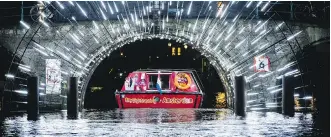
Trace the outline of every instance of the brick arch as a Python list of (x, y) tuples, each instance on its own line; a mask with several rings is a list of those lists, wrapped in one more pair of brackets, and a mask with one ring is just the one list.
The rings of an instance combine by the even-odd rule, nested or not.
[[(188, 43), (188, 46), (192, 46), (192, 48), (198, 51), (209, 60), (215, 69), (219, 76), (225, 89), (225, 90), (227, 97), (228, 107), (232, 107), (233, 101), (232, 99), (233, 95), (233, 91), (230, 86), (229, 79), (225, 76), (226, 72), (222, 67), (222, 66), (219, 59), (215, 54), (215, 53), (209, 51), (203, 48), (200, 48), (192, 43), (189, 39), (185, 38), (176, 37), (175, 35), (170, 35), (164, 34), (166, 35), (159, 34), (161, 35), (146, 35), (142, 38), (140, 39), (164, 39), (175, 40), (183, 42)], [(84, 104), (85, 95), (89, 81), (90, 81), (91, 77), (96, 69), (102, 61), (106, 56), (109, 56), (110, 53), (123, 46), (127, 44), (124, 43), (120, 43), (120, 44), (115, 43), (114, 45), (108, 45), (111, 47), (115, 46), (115, 48), (99, 49), (102, 52), (97, 52), (93, 55), (97, 61), (91, 62), (90, 61), (88, 75), (85, 75), (79, 79), (81, 81), (82, 85), (80, 89), (81, 94), (80, 99), (79, 105), (81, 109), (83, 108)], [(128, 38), (123, 40), (132, 42), (140, 40), (132, 37)]]

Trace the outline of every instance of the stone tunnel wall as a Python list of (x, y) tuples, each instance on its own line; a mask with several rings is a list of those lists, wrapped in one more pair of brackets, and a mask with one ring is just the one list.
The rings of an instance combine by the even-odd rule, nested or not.
[[(227, 88), (231, 99), (233, 96), (233, 83), (231, 79), (236, 75), (242, 75), (246, 76), (247, 85), (245, 90), (250, 91), (259, 90), (266, 101), (270, 101), (274, 98), (273, 94), (268, 93), (267, 88), (276, 85), (277, 77), (284, 72), (274, 71), (294, 60), (290, 45), (296, 51), (310, 43), (325, 37), (329, 37), (329, 29), (321, 28), (311, 24), (287, 22), (277, 30), (275, 29), (282, 21), (269, 20), (267, 24), (260, 29), (270, 31), (267, 35), (259, 40), (255, 45), (251, 43), (259, 35), (253, 31), (259, 27), (255, 24), (260, 24), (265, 22), (265, 20), (240, 20), (234, 23), (230, 20), (208, 20), (204, 19), (198, 20), (184, 20), (178, 24), (175, 20), (171, 20), (164, 25), (164, 30), (161, 29), (160, 34), (165, 35), (172, 35), (187, 41), (188, 44), (201, 51), (204, 55), (213, 60), (217, 70), (224, 80), (228, 80)], [(102, 47), (106, 47), (107, 51), (113, 51), (117, 47), (126, 43), (122, 41), (127, 38), (139, 39), (142, 34), (147, 35), (154, 35), (153, 30), (136, 25), (126, 26), (126, 29), (122, 29), (123, 26), (117, 21), (106, 21), (102, 22), (96, 22), (100, 29), (96, 29), (92, 22), (79, 22), (79, 28), (70, 24), (53, 24), (51, 28), (46, 28), (38, 24), (34, 25), (24, 36), (26, 30), (19, 29), (1, 30), (0, 44), (10, 50), (14, 53), (17, 46), (20, 45), (18, 49), (17, 56), (22, 56), (26, 45), (30, 45), (25, 52), (22, 61), (27, 65), (31, 66), (32, 70), (31, 74), (38, 75), (41, 82), (45, 83), (45, 59), (50, 58), (59, 58), (60, 56), (51, 52), (57, 50), (67, 54), (79, 54), (78, 49), (87, 54), (89, 58), (100, 58), (94, 60), (102, 60), (107, 55), (97, 56), (102, 52)], [(262, 78), (266, 73), (260, 74), (254, 72), (252, 66), (254, 57), (263, 53), (270, 58), (272, 74)], [(62, 59), (62, 64), (61, 69), (69, 74), (63, 76), (63, 85), (65, 85), (67, 77), (70, 75), (79, 75), (84, 72), (71, 63)], [(43, 101), (52, 104), (63, 104), (63, 96), (66, 95), (66, 86), (63, 86), (62, 96), (58, 95), (46, 95)], [(46, 57), (35, 51), (32, 47), (36, 45), (29, 41), (32, 39), (49, 50), (46, 51), (50, 56)], [(245, 27), (240, 35), (233, 35), (228, 40), (224, 40), (228, 33), (225, 32), (223, 36), (219, 36), (223, 31), (227, 31), (233, 25), (234, 30), (238, 33)], [(69, 33), (75, 33), (82, 36), (81, 40), (85, 42), (79, 45), (70, 37)], [(98, 64), (86, 60), (82, 63), (89, 69)], [(285, 39), (300, 31), (303, 31), (295, 38), (297, 39), (288, 41)], [(81, 89), (88, 80), (84, 79), (89, 74), (84, 74), (80, 85)], [(246, 38), (246, 40), (238, 49), (236, 45)], [(97, 37), (100, 43), (96, 43), (93, 37)], [(127, 35), (119, 32), (131, 31)], [(266, 44), (266, 46), (260, 49), (261, 44)], [(247, 51), (251, 51), (247, 55), (243, 56)], [(260, 99), (261, 97), (250, 98), (253, 99)], [(259, 84), (262, 86), (253, 87)], [(212, 24), (218, 22), (216, 26)], [(193, 30), (195, 23), (197, 26)], [(111, 24), (109, 26), (103, 24)], [(162, 23), (160, 23), (162, 29)]]

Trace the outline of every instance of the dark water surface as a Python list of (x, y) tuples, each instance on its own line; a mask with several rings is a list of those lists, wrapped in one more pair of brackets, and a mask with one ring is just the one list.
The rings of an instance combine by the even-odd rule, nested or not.
[(245, 118), (235, 116), (231, 110), (227, 109), (118, 109), (114, 110), (85, 110), (79, 114), (79, 118), (75, 120), (67, 120), (66, 111), (50, 113), (41, 113), (38, 121), (28, 121), (26, 113), (6, 118), (2, 123), (1, 128), (3, 136), (61, 136), (65, 137), (80, 136), (115, 136), (119, 137), (128, 136), (138, 137), (147, 136), (181, 136), (227, 136), (231, 137), (236, 136), (249, 136), (253, 137), (266, 136), (321, 136), (321, 130), (315, 128), (312, 114), (296, 113), (294, 117), (287, 117), (275, 112), (248, 112)]

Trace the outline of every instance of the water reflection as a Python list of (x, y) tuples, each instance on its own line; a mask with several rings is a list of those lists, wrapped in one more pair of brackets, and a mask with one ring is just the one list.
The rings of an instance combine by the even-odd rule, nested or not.
[(280, 114), (272, 112), (249, 112), (246, 117), (236, 117), (231, 110), (225, 109), (116, 109), (112, 110), (85, 110), (79, 114), (78, 119), (72, 120), (67, 119), (66, 111), (51, 113), (42, 113), (37, 121), (28, 121), (26, 113), (6, 118), (2, 123), (1, 128), (3, 136), (255, 136), (310, 136), (314, 135), (321, 136), (321, 130), (314, 127), (312, 114), (308, 114), (296, 113), (294, 117), (285, 117)]

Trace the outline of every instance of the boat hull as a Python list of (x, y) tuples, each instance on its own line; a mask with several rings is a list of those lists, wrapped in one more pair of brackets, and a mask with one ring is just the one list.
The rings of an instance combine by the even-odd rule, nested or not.
[(116, 98), (119, 108), (197, 108), (201, 107), (202, 98), (202, 94), (197, 94), (177, 93), (161, 93), (163, 94), (157, 93), (116, 93)]

